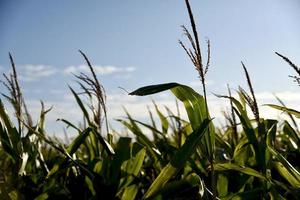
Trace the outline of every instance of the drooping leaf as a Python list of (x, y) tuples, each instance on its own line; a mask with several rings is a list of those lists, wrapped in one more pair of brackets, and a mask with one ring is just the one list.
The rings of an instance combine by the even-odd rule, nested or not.
[[(141, 96), (148, 95), (164, 91), (169, 90), (183, 103), (193, 130), (197, 129), (199, 124), (201, 124), (206, 118), (210, 118), (204, 98), (190, 87), (176, 83), (169, 83), (165, 84), (152, 85), (140, 88), (130, 93), (130, 95), (136, 95)], [(215, 139), (215, 131), (212, 122), (209, 126), (208, 130), (205, 134), (203, 139), (206, 153), (204, 154), (211, 158), (212, 158), (214, 153)]]
[(265, 106), (268, 106), (278, 110), (280, 110), (284, 112), (286, 112), (293, 115), (298, 118), (300, 118), (300, 112), (296, 110), (282, 106), (271, 104), (265, 104)]
[(71, 127), (78, 131), (79, 133), (81, 130), (73, 124), (67, 120), (63, 119), (57, 119), (57, 121), (61, 121), (65, 123), (67, 125), (67, 129), (69, 127)]
[(148, 86), (142, 87), (130, 93), (129, 94), (129, 95), (133, 95), (142, 96), (153, 94), (168, 90), (172, 88), (181, 85), (177, 83), (164, 83), (166, 84), (161, 84)]

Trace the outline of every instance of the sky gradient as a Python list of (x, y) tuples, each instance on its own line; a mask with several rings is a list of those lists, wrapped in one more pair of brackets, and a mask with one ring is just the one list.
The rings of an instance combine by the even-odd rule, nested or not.
[[(189, 28), (189, 21), (184, 1), (164, 0), (140, 1), (136, 0), (120, 1), (111, 1), (95, 0), (85, 1), (65, 0), (37, 1), (39, 0), (14, 1), (0, 0), (0, 73), (10, 71), (8, 52), (11, 52), (15, 60), (20, 77), (22, 87), (29, 106), (33, 113), (37, 114), (40, 108), (39, 103), (40, 98), (49, 107), (53, 105), (53, 110), (49, 115), (49, 132), (58, 132), (62, 128), (55, 122), (56, 118), (65, 117), (75, 122), (81, 120), (81, 115), (78, 111), (68, 89), (68, 84), (76, 88), (74, 78), (70, 72), (76, 73), (86, 70), (84, 61), (78, 50), (85, 52), (95, 66), (101, 81), (106, 89), (108, 95), (109, 113), (110, 118), (117, 118), (123, 116), (122, 105), (126, 106), (133, 115), (142, 118), (146, 117), (146, 105), (151, 105), (151, 99), (147, 97), (131, 97), (117, 87), (121, 86), (129, 91), (145, 85), (169, 82), (177, 82), (189, 85), (201, 92), (196, 72), (193, 66), (178, 43), (178, 39), (186, 41), (182, 33), (181, 25), (185, 25)], [(240, 61), (244, 62), (251, 76), (260, 104), (273, 101), (272, 93), (276, 93), (286, 101), (288, 105), (296, 106), (300, 99), (299, 87), (287, 76), (294, 73), (290, 67), (273, 53), (277, 51), (287, 56), (296, 63), (300, 64), (300, 2), (296, 0), (283, 1), (279, 0), (248, 0), (244, 1), (232, 0), (223, 1), (211, 0), (190, 0), (193, 9), (201, 41), (203, 54), (206, 55), (205, 38), (211, 39), (211, 65), (207, 77), (212, 110), (214, 116), (221, 116), (219, 108), (223, 104), (210, 93), (225, 93), (227, 83), (235, 89), (240, 85), (247, 88)], [(152, 97), (160, 104), (174, 106), (174, 98), (166, 94), (160, 94)], [(0, 86), (1, 93), (5, 88)], [(271, 111), (264, 112), (270, 115)]]

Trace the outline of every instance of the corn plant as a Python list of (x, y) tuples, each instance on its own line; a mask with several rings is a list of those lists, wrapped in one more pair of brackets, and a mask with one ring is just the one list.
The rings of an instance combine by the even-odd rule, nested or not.
[[(19, 82), (15, 62), (9, 53), (12, 69), (12, 74), (5, 74), (2, 81), (7, 91), (0, 100), (0, 199), (34, 199), (38, 200), (51, 199), (119, 199), (123, 200), (144, 199), (282, 199), (300, 199), (300, 164), (298, 160), (300, 140), (297, 120), (300, 116), (299, 111), (288, 107), (277, 97), (280, 105), (270, 104), (264, 105), (281, 111), (289, 116), (289, 120), (280, 121), (261, 117), (259, 107), (247, 67), (242, 63), (249, 88), (249, 92), (242, 88), (238, 88), (236, 98), (228, 87), (228, 94), (216, 96), (222, 99), (228, 100), (230, 104), (229, 112), (223, 115), (228, 124), (224, 127), (216, 127), (209, 111), (209, 103), (207, 98), (206, 77), (210, 63), (210, 42), (207, 40), (207, 60), (204, 64), (195, 21), (189, 1), (185, 0), (192, 29), (191, 33), (184, 25), (182, 30), (190, 43), (190, 49), (181, 40), (179, 42), (195, 67), (203, 88), (199, 93), (192, 88), (175, 82), (145, 86), (133, 91), (128, 95), (145, 96), (170, 91), (176, 100), (177, 112), (153, 102), (154, 112), (149, 110), (150, 124), (135, 118), (125, 109), (125, 118), (116, 119), (135, 137), (124, 136), (109, 128), (107, 118), (109, 111), (106, 106), (106, 93), (87, 56), (81, 50), (80, 53), (90, 70), (89, 74), (74, 74), (80, 88), (78, 92), (69, 86), (70, 91), (80, 109), (84, 119), (81, 126), (67, 119), (58, 119), (59, 123), (65, 123), (67, 130), (74, 129), (77, 134), (70, 142), (64, 142), (47, 134), (46, 123), (46, 114), (51, 111), (41, 101), (41, 111), (37, 121), (33, 120), (26, 105)], [(299, 84), (300, 69), (285, 56), (276, 53), (296, 71), (297, 75), (291, 77)], [(4, 98), (11, 105), (15, 119), (7, 113)], [(181, 104), (184, 108), (188, 119), (181, 117), (179, 110)], [(145, 129), (149, 130), (152, 135), (148, 134)]]

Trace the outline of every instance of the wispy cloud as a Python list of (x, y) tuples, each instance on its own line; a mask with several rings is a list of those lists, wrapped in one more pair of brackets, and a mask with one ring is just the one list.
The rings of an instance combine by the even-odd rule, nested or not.
[[(81, 65), (75, 66), (76, 65), (66, 67), (61, 70), (53, 66), (47, 65), (40, 65), (29, 64), (25, 65), (19, 65), (18, 68), (18, 72), (20, 80), (25, 81), (34, 81), (38, 80), (42, 78), (49, 77), (53, 75), (60, 74), (70, 75), (73, 74), (79, 74), (80, 72), (87, 73), (89, 72), (89, 67), (85, 65)], [(137, 69), (134, 67), (118, 67), (110, 65), (104, 66), (98, 65), (94, 65), (93, 67), (95, 72), (98, 74), (105, 75), (111, 75), (113, 74), (125, 78), (131, 75), (131, 73), (135, 71)], [(4, 66), (3, 68), (0, 64), (0, 72), (4, 72)]]
[(18, 68), (20, 75), (20, 79), (24, 81), (33, 81), (38, 80), (41, 78), (43, 78), (51, 76), (57, 73), (58, 71), (57, 69), (51, 66), (45, 65), (23, 65)]
[[(94, 65), (93, 67), (95, 72), (98, 74), (105, 75), (115, 74), (128, 73), (135, 71), (137, 69), (134, 67), (127, 67), (123, 68), (114, 66), (109, 66), (111, 65), (106, 66)], [(81, 72), (85, 72), (83, 73), (89, 72), (89, 70), (88, 66), (84, 65), (80, 65), (78, 66), (70, 66), (65, 68), (63, 72), (66, 74), (77, 74)]]

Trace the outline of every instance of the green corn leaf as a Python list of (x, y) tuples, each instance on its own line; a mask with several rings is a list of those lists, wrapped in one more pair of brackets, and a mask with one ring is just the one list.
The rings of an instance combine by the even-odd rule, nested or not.
[[(300, 187), (300, 174), (298, 170), (293, 166), (278, 152), (277, 152), (275, 148), (273, 148), (272, 143), (271, 135), (271, 131), (268, 131), (267, 136), (267, 148), (272, 155), (280, 162), (275, 165), (275, 166), (278, 171), (279, 169), (279, 173), (283, 175), (283, 177), (289, 181), (289, 183), (295, 186)], [(294, 178), (289, 178), (292, 176)]]
[(161, 170), (161, 171), (157, 178), (154, 181), (151, 185), (150, 187), (145, 194), (145, 199), (151, 198), (158, 194), (158, 193), (162, 186), (168, 182), (170, 178), (174, 176), (179, 170), (179, 169), (171, 165), (173, 164), (169, 163)]
[(18, 158), (19, 157), (17, 153), (14, 149), (11, 143), (7, 130), (2, 126), (1, 121), (0, 122), (0, 137), (1, 145), (3, 149), (6, 153), (10, 155), (14, 162), (16, 162)]
[(129, 160), (127, 164), (126, 171), (129, 174), (131, 174), (135, 176), (138, 176), (139, 173), (141, 168), (142, 168), (143, 162), (145, 158), (146, 154), (146, 149), (137, 143), (134, 143), (133, 146), (133, 150), (131, 150), (136, 152), (133, 152), (134, 156), (133, 158)]
[(147, 152), (148, 151), (151, 158), (156, 161), (157, 159), (158, 161), (158, 150), (156, 150), (155, 144), (152, 143), (147, 136), (145, 136), (143, 132), (139, 129), (137, 125), (132, 123), (128, 123), (127, 121), (121, 120), (117, 120), (120, 122), (126, 127), (134, 134), (135, 134), (137, 138), (136, 138), (138, 142), (139, 142), (147, 148)]
[(207, 120), (204, 120), (200, 127), (197, 129), (187, 137), (184, 144), (176, 153), (174, 157), (171, 162), (173, 166), (180, 168), (181, 167), (185, 164), (184, 163), (183, 161), (187, 161), (190, 156), (191, 155), (195, 152), (196, 148), (197, 147), (199, 143), (199, 139), (201, 139), (207, 129), (208, 128), (211, 121), (212, 120), (205, 119)]
[(85, 176), (85, 182), (87, 185), (89, 189), (93, 196), (96, 196), (96, 192), (94, 188), (92, 180), (87, 176)]
[(154, 85), (142, 87), (130, 93), (129, 94), (129, 95), (133, 95), (142, 96), (153, 94), (168, 90), (177, 86), (180, 86), (180, 84), (176, 83), (166, 83), (164, 84)]
[(52, 168), (48, 173), (46, 177), (46, 179), (50, 177), (54, 174), (59, 171), (60, 167), (58, 164), (55, 164)]
[[(2, 100), (0, 98), (0, 118), (2, 121), (4, 125), (7, 130), (7, 132), (2, 132), (3, 139), (4, 141), (7, 145), (11, 144), (13, 149), (14, 153), (12, 153), (14, 160), (18, 160), (16, 159), (20, 158), (20, 146), (19, 146), (21, 139), (21, 135), (14, 126), (5, 110)], [(2, 128), (4, 128), (3, 126)]]
[(83, 114), (87, 121), (89, 125), (91, 125), (91, 121), (90, 120), (89, 115), (83, 103), (76, 92), (70, 87), (68, 88), (70, 89), (72, 93), (75, 98), (76, 101), (80, 108), (83, 113)]
[(5, 108), (1, 99), (0, 100), (0, 115), (1, 119), (3, 122), (8, 131), (9, 132), (13, 132), (13, 127), (14, 127), (6, 112)]
[(194, 128), (197, 128), (198, 124), (202, 122), (207, 116), (204, 99), (202, 96), (197, 93), (191, 88), (187, 86), (176, 83), (166, 83), (168, 84), (164, 84), (152, 85), (140, 88), (128, 94), (132, 95), (143, 96), (152, 94), (157, 93), (168, 90), (171, 90), (174, 95), (181, 101), (183, 102), (187, 112), (189, 119), (191, 123)]
[[(157, 130), (157, 128), (155, 120), (151, 111), (149, 108), (150, 107), (147, 107), (149, 115), (149, 117), (151, 121), (151, 126), (148, 125), (148, 126)], [(155, 131), (152, 131), (152, 134), (155, 141), (156, 139), (157, 141), (158, 137)]]
[(281, 195), (277, 192), (279, 191), (276, 191), (272, 186), (270, 193), (269, 192), (270, 196), (270, 200), (285, 200), (285, 198)]
[[(164, 91), (169, 90), (183, 103), (193, 130), (197, 129), (199, 124), (201, 124), (206, 118), (210, 118), (207, 110), (205, 101), (203, 97), (191, 88), (187, 86), (176, 83), (168, 83), (166, 84), (152, 85), (140, 88), (130, 93), (130, 95), (136, 95), (141, 96), (148, 95)], [(211, 123), (208, 130), (205, 134), (203, 138), (206, 152), (205, 155), (212, 158), (214, 153), (215, 137), (215, 132), (213, 124)]]
[(244, 101), (244, 98), (241, 94), (241, 100), (242, 102), (239, 101), (233, 97), (220, 95), (216, 95), (217, 97), (230, 99), (234, 105), (236, 109), (235, 113), (236, 112), (238, 111), (238, 113), (246, 120), (244, 120), (248, 127), (251, 127), (250, 119), (248, 118), (247, 111), (245, 105), (243, 101)]
[(215, 135), (217, 145), (221, 148), (225, 150), (226, 152), (226, 154), (231, 155), (233, 154), (233, 150), (231, 146), (223, 137), (224, 136), (222, 136), (218, 134)]
[(87, 137), (91, 132), (93, 130), (90, 128), (88, 128), (86, 129), (76, 137), (68, 147), (67, 150), (68, 154), (72, 155), (73, 154), (77, 151), (80, 146), (80, 145), (84, 143)]
[(94, 180), (95, 176), (95, 175), (92, 170), (93, 169), (91, 169), (84, 163), (79, 160), (78, 161), (73, 159), (72, 157), (64, 147), (60, 147), (63, 149), (65, 156), (69, 159), (84, 172), (85, 172), (88, 177), (92, 180)]
[(235, 107), (234, 110), (238, 116), (241, 122), (245, 133), (250, 143), (256, 147), (258, 146), (258, 141), (253, 128), (252, 127), (250, 121), (248, 117), (245, 118), (244, 116), (240, 114), (238, 110)]
[(51, 111), (52, 107), (46, 110), (45, 111), (44, 104), (41, 100), (41, 108), (42, 106), (41, 110), (38, 123), (37, 127), (38, 127), (40, 133), (44, 134), (45, 130), (44, 131), (45, 125), (45, 117), (47, 113)]
[(122, 191), (122, 189), (128, 187), (135, 179), (140, 173), (146, 154), (146, 148), (143, 146), (137, 143), (135, 143), (132, 145), (131, 152), (131, 158), (126, 161), (123, 162), (122, 165), (121, 169), (126, 173), (126, 177), (122, 178), (120, 182), (120, 190), (118, 191)]
[(165, 134), (167, 134), (169, 126), (169, 123), (167, 119), (162, 113), (159, 109), (157, 105), (156, 105), (154, 101), (153, 103), (155, 107), (155, 109), (158, 115), (161, 122), (162, 128), (162, 132)]
[(58, 119), (55, 121), (60, 121), (64, 122), (67, 126), (68, 127), (66, 128), (71, 127), (78, 131), (79, 132), (81, 132), (81, 130), (72, 123), (70, 121), (63, 119)]
[(283, 129), (284, 134), (285, 133), (293, 139), (299, 148), (300, 143), (300, 139), (297, 133), (287, 121), (285, 121)]
[(296, 110), (282, 106), (271, 104), (266, 104), (263, 106), (268, 106), (275, 109), (280, 110), (284, 112), (286, 112), (290, 114), (296, 116), (294, 117), (300, 118), (300, 112)]
[(200, 189), (201, 190), (204, 190), (202, 182), (200, 178), (197, 174), (194, 173), (190, 174), (181, 180), (177, 181), (174, 181), (167, 183), (162, 187), (158, 193), (158, 195), (160, 195), (164, 197), (168, 197), (169, 195), (173, 196), (185, 190), (190, 189), (194, 187), (198, 187), (199, 189), (199, 193), (201, 193)]
[(135, 185), (131, 185), (127, 187), (126, 187), (123, 193), (121, 200), (134, 200), (138, 191), (138, 186), (134, 184)]
[(41, 194), (37, 197), (33, 200), (45, 200), (49, 198), (49, 195), (47, 193), (43, 193)]
[(166, 137), (164, 133), (159, 130), (155, 127), (142, 122), (137, 120), (132, 120), (135, 122), (147, 128), (153, 132), (154, 134), (158, 134), (162, 136), (164, 139)]
[(227, 197), (222, 198), (222, 200), (235, 200), (250, 199), (248, 200), (253, 199), (260, 199), (262, 194), (263, 194), (263, 189), (259, 188), (257, 188), (255, 189), (249, 190), (244, 192), (240, 192), (226, 196)]
[(127, 160), (130, 159), (131, 138), (125, 137), (121, 137), (118, 142), (117, 145), (115, 152), (115, 155), (112, 161), (111, 170), (110, 181), (115, 182), (113, 181), (117, 181), (119, 177), (117, 176), (120, 174), (121, 170), (120, 171), (122, 163)]
[(300, 183), (298, 179), (286, 169), (286, 168), (282, 163), (278, 162), (274, 162), (273, 164), (275, 168), (283, 178), (285, 178), (293, 187), (300, 188)]
[(255, 161), (255, 153), (253, 148), (246, 137), (244, 137), (238, 144), (235, 149), (233, 159), (235, 164), (237, 164), (241, 166), (245, 166), (245, 164), (251, 163)]
[(155, 145), (150, 140), (142, 131), (136, 123), (135, 121), (125, 109), (125, 112), (129, 120), (129, 122), (119, 119), (118, 121), (120, 122), (132, 132), (136, 137), (137, 141), (144, 145), (149, 153), (153, 160), (157, 161), (158, 159), (158, 155), (161, 153), (158, 153), (158, 151)]
[(183, 103), (187, 112), (188, 116), (189, 119), (193, 128), (194, 129), (198, 128), (197, 126), (203, 122), (203, 120), (209, 117), (207, 112), (204, 97), (199, 94), (189, 87), (184, 85), (180, 85), (171, 89), (172, 93)]
[(216, 163), (218, 164), (214, 164), (214, 170), (217, 171), (223, 171), (232, 170), (236, 171), (252, 176), (265, 180), (267, 180), (266, 177), (257, 171), (251, 168), (242, 166), (232, 163)]
[(218, 173), (217, 180), (217, 186), (218, 196), (222, 197), (227, 195), (228, 191), (228, 187), (229, 183), (228, 184), (228, 179), (224, 174), (220, 173), (219, 175)]
[(114, 150), (107, 140), (101, 136), (99, 132), (94, 128), (92, 130), (96, 136), (97, 138), (100, 142), (106, 151), (109, 155), (113, 155), (115, 154)]
[(9, 192), (9, 196), (11, 200), (16, 200), (21, 199), (22, 196), (19, 191), (15, 189), (16, 190), (13, 190)]
[(153, 197), (158, 193), (162, 186), (167, 183), (170, 179), (172, 177), (183, 167), (188, 159), (195, 151), (201, 139), (209, 125), (210, 121), (206, 119), (201, 125), (201, 126), (188, 136), (185, 142), (182, 147), (178, 150), (172, 159), (170, 163), (169, 163), (163, 168), (158, 176), (151, 185), (144, 196), (145, 200), (146, 199)]
[(245, 137), (244, 137), (240, 139), (238, 144), (236, 146), (234, 150), (233, 158), (234, 160), (239, 159), (240, 155), (244, 150), (244, 148), (248, 146), (250, 144), (247, 138)]
[[(187, 86), (183, 85), (171, 89), (172, 93), (181, 101), (182, 101), (184, 105), (188, 115), (193, 130), (196, 130), (198, 125), (202, 123), (206, 118), (210, 118), (209, 114), (207, 110), (205, 101), (203, 97), (196, 92), (191, 88)], [(210, 123), (208, 128), (202, 140), (202, 144), (204, 144), (205, 150), (205, 151), (204, 155), (211, 159), (212, 158), (214, 157), (215, 141), (215, 131), (213, 123)]]

